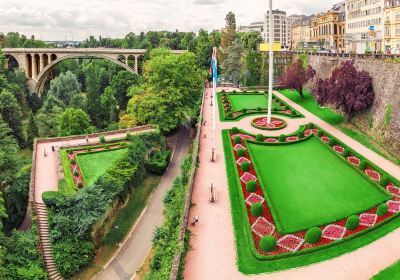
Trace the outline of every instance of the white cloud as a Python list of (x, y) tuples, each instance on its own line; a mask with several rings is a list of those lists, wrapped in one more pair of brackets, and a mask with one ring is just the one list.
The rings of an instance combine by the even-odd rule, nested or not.
[[(237, 16), (237, 25), (244, 25), (257, 20), (261, 20), (268, 7), (268, 2), (264, 0), (245, 1), (241, 0), (177, 0), (173, 1), (161, 0), (110, 0), (106, 1), (92, 0), (42, 0), (38, 1), (24, 0), (1, 0), (2, 4), (0, 8), (0, 32), (17, 31), (26, 35), (34, 35), (45, 40), (58, 40), (66, 38), (79, 40), (86, 39), (89, 35), (117, 37), (123, 36), (129, 32), (138, 32), (152, 30), (168, 30), (197, 31), (201, 28), (209, 30), (218, 29), (224, 26), (225, 15), (230, 11), (234, 12)], [(290, 14), (309, 14), (321, 12), (330, 8), (337, 1), (330, 0), (326, 1), (314, 0), (274, 0), (274, 7), (286, 11)]]

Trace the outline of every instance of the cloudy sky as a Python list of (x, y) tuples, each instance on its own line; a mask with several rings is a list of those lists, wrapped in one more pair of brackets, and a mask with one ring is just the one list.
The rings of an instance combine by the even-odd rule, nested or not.
[[(268, 7), (268, 0), (130, 0), (4, 0), (0, 0), (0, 32), (16, 31), (28, 35), (34, 34), (38, 38), (45, 40), (64, 40), (65, 36), (69, 40), (82, 40), (91, 35), (109, 37), (121, 37), (131, 31), (137, 33), (150, 30), (166, 30), (197, 31), (201, 28), (209, 30), (221, 28), (224, 24), (224, 19), (227, 12), (233, 11), (236, 15), (238, 25), (245, 25), (253, 21), (261, 20)], [(327, 10), (339, 0), (275, 0), (274, 7), (287, 11), (289, 15), (294, 13), (307, 15)]]

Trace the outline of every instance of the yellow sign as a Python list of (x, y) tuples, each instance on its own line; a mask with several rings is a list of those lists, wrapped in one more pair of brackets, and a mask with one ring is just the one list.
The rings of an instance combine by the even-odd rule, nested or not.
[[(260, 51), (263, 52), (268, 52), (269, 50), (269, 43), (261, 43), (260, 46)], [(273, 43), (273, 47), (272, 49), (274, 52), (279, 51), (283, 50), (282, 49), (280, 43)]]

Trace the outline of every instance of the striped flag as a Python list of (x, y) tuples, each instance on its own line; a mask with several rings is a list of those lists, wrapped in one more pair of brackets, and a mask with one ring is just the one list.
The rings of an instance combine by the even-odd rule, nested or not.
[(218, 84), (218, 69), (217, 52), (217, 48), (215, 47), (214, 46), (211, 60), (210, 75), (212, 75), (214, 80), (215, 80), (216, 84)]

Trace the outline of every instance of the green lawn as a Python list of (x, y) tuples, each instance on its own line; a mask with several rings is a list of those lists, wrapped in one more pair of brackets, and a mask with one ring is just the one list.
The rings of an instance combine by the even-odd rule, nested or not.
[(396, 263), (385, 269), (371, 279), (375, 280), (391, 280), (400, 279), (400, 261)]
[(86, 185), (91, 185), (112, 166), (117, 161), (128, 151), (125, 147), (124, 149), (106, 150), (101, 152), (78, 154), (77, 157), (78, 163), (82, 173), (84, 181), (85, 181)]
[(321, 108), (310, 93), (304, 91), (305, 98), (303, 100), (298, 93), (292, 90), (280, 90), (279, 92), (291, 100), (300, 105), (310, 112), (332, 125), (338, 124), (344, 122), (344, 117), (328, 108)]
[(314, 136), (304, 141), (291, 144), (276, 145), (248, 144), (249, 151), (261, 184), (264, 193), (268, 197), (267, 201), (273, 211), (275, 222), (280, 233), (293, 233), (308, 229), (312, 227), (325, 225), (345, 218), (353, 214), (360, 213), (390, 199), (390, 195), (384, 190), (370, 181), (361, 173), (333, 152), (330, 148)]
[[(258, 106), (262, 109), (267, 109), (268, 100), (266, 95), (262, 94), (231, 94), (229, 95), (228, 95), (230, 100), (233, 107), (233, 112), (238, 112), (244, 109), (250, 110), (251, 109), (257, 109)], [(273, 108), (276, 108), (276, 106), (273, 102)]]

